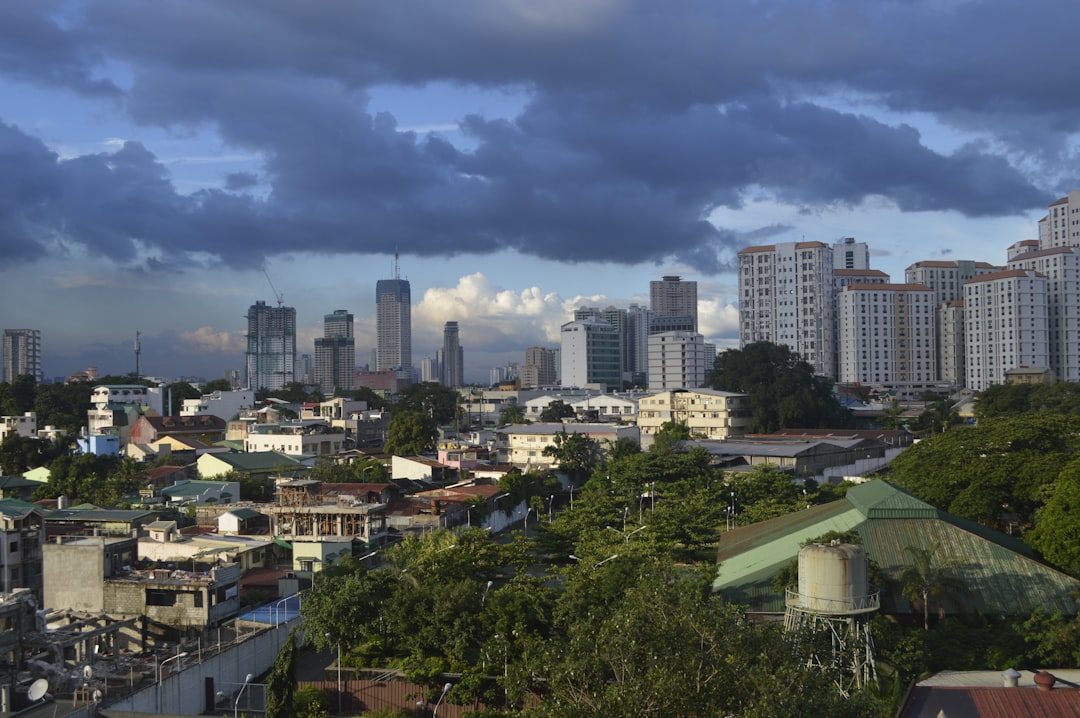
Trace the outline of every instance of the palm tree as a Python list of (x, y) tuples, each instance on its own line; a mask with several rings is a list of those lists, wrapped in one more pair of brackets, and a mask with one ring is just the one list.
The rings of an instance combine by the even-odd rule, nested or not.
[(938, 563), (934, 557), (940, 547), (935, 542), (928, 547), (908, 546), (904, 548), (913, 563), (905, 569), (900, 577), (901, 593), (913, 606), (922, 608), (924, 621), (924, 630), (928, 630), (929, 603), (932, 598), (938, 601), (939, 619), (944, 617), (945, 612), (944, 605), (945, 601), (954, 600), (961, 594), (969, 594), (968, 586), (956, 574), (956, 564), (952, 562)]

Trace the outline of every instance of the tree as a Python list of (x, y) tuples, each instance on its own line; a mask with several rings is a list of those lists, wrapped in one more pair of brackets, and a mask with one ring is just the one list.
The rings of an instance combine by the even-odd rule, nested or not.
[(368, 387), (361, 387), (353, 390), (350, 395), (353, 400), (366, 402), (369, 409), (378, 410), (384, 409), (389, 404), (384, 397)]
[(426, 413), (405, 410), (395, 412), (388, 427), (387, 438), (384, 448), (386, 453), (398, 456), (420, 455), (431, 451), (435, 448), (438, 432), (435, 420)]
[(395, 408), (395, 412), (402, 410), (424, 414), (432, 418), (437, 425), (446, 425), (456, 421), (460, 394), (453, 389), (434, 382), (422, 382), (409, 386), (401, 392), (398, 403)]
[(575, 414), (573, 407), (561, 400), (557, 399), (550, 402), (540, 413), (539, 418), (539, 422), (560, 422), (565, 418), (573, 418)]
[(1034, 529), (1025, 536), (1029, 544), (1042, 553), (1045, 558), (1074, 576), (1080, 576), (1080, 523), (1077, 519), (1080, 514), (1080, 458), (1069, 463), (1049, 488), (1051, 492), (1045, 505), (1036, 512)]
[(296, 666), (296, 642), (294, 636), (291, 632), (280, 650), (267, 680), (266, 693), (266, 718), (289, 718), (294, 715), (293, 710), (293, 702), (296, 686), (295, 670)]
[(564, 430), (558, 432), (554, 438), (554, 444), (546, 446), (543, 451), (544, 455), (556, 458), (560, 469), (568, 473), (575, 482), (588, 475), (599, 462), (601, 454), (599, 443), (585, 434), (577, 432), (569, 433)]
[(812, 367), (786, 346), (765, 342), (754, 342), (740, 349), (729, 349), (718, 356), (706, 385), (714, 389), (747, 394), (752, 414), (749, 431), (766, 433), (781, 428), (846, 428), (854, 423), (849, 413), (844, 409), (833, 394), (831, 380), (813, 375)]
[(184, 381), (172, 383), (168, 385), (168, 392), (170, 400), (170, 405), (165, 409), (168, 415), (175, 416), (179, 415), (184, 400), (189, 399), (197, 399), (202, 396), (202, 392), (189, 383)]
[(650, 447), (650, 452), (659, 455), (672, 454), (681, 442), (690, 439), (690, 432), (685, 422), (667, 421), (662, 424), (654, 436), (652, 445)]
[(944, 618), (946, 601), (956, 601), (960, 594), (969, 593), (966, 584), (955, 575), (955, 566), (950, 563), (939, 563), (936, 557), (939, 547), (936, 543), (928, 547), (907, 546), (903, 549), (912, 562), (900, 575), (901, 595), (911, 603), (913, 607), (922, 608), (924, 630), (929, 630), (929, 614), (931, 598), (938, 603), (939, 618)]
[(220, 392), (225, 392), (232, 391), (232, 385), (227, 379), (221, 378), (217, 378), (207, 382), (201, 386), (201, 391), (207, 394), (219, 391)]
[(500, 413), (497, 423), (501, 426), (526, 423), (524, 408), (517, 404), (508, 404)]

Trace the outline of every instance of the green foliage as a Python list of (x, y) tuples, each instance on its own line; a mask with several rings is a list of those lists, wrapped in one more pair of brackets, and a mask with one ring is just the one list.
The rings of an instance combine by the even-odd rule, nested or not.
[(770, 432), (780, 428), (839, 428), (851, 426), (853, 422), (849, 412), (844, 409), (833, 394), (831, 380), (813, 375), (812, 367), (786, 346), (757, 341), (739, 349), (730, 349), (717, 356), (714, 368), (705, 385), (715, 389), (747, 394), (752, 412), (750, 432)]
[(557, 459), (559, 468), (567, 473), (575, 483), (590, 473), (595, 466), (599, 464), (601, 456), (600, 443), (583, 433), (560, 431), (554, 436), (554, 444), (546, 446), (543, 451), (544, 455), (553, 457)]
[(987, 419), (1015, 417), (1036, 413), (1044, 413), (1064, 415), (1080, 415), (1080, 384), (1073, 382), (1060, 382), (1051, 384), (1007, 384), (993, 385), (980, 392), (975, 403), (974, 412), (977, 420), (981, 422)]
[(422, 382), (411, 385), (401, 392), (397, 405), (394, 407), (395, 419), (399, 411), (420, 413), (433, 419), (436, 425), (444, 425), (452, 423), (457, 417), (457, 411), (461, 398), (460, 394), (453, 389), (434, 382)]
[(420, 455), (434, 450), (438, 434), (435, 420), (426, 413), (406, 410), (395, 412), (388, 428), (384, 451), (389, 454), (400, 456)]
[(934, 544), (928, 547), (914, 546), (906, 546), (903, 551), (908, 555), (910, 562), (899, 577), (901, 595), (915, 607), (922, 609), (924, 630), (929, 630), (929, 617), (931, 602), (936, 604), (939, 614), (939, 619), (944, 619), (946, 605), (951, 602), (955, 603), (961, 595), (969, 594), (968, 586), (956, 575), (956, 563), (941, 559), (938, 545)]
[(308, 392), (302, 382), (288, 382), (283, 389), (271, 391), (265, 389), (261, 389), (256, 392), (256, 400), (263, 401), (268, 398), (276, 398), (294, 404), (300, 404), (312, 402), (321, 402), (326, 398), (318, 388)]
[(225, 392), (232, 391), (232, 386), (229, 380), (222, 378), (217, 378), (207, 381), (201, 385), (200, 390), (205, 394), (210, 394), (214, 392)]
[(498, 425), (503, 426), (507, 425), (527, 423), (524, 408), (517, 404), (510, 404), (501, 411), (498, 420)]
[(654, 436), (652, 445), (650, 447), (650, 452), (659, 455), (672, 454), (682, 441), (690, 439), (690, 432), (685, 422), (669, 421), (662, 424)]
[(573, 407), (561, 400), (556, 399), (550, 402), (540, 413), (539, 418), (539, 422), (560, 422), (566, 418), (574, 418), (575, 414)]
[(168, 415), (175, 416), (179, 415), (185, 399), (198, 399), (204, 393), (187, 382), (182, 381), (172, 383), (168, 385), (169, 406), (164, 408)]
[(267, 679), (266, 692), (266, 718), (289, 718), (294, 715), (293, 710), (293, 705), (296, 686), (296, 643), (294, 635), (290, 634), (288, 638), (281, 648), (269, 675)]
[(1049, 497), (1044, 506), (1037, 510), (1035, 521), (1035, 528), (1025, 536), (1026, 540), (1048, 560), (1075, 576), (1080, 576), (1080, 494), (1080, 459), (1074, 459), (1062, 471), (1049, 488)]
[(0, 475), (10, 476), (21, 475), (28, 470), (40, 466), (47, 466), (58, 457), (67, 455), (68, 442), (64, 441), (55, 442), (47, 439), (41, 439), (21, 436), (15, 433), (11, 433), (0, 442)]
[[(325, 692), (313, 686), (307, 686), (302, 689), (296, 691), (294, 695), (291, 715), (297, 718), (330, 718), (330, 700)], [(364, 715), (373, 715), (369, 712)]]
[(641, 447), (638, 441), (630, 437), (620, 437), (614, 441), (606, 440), (606, 455), (608, 461), (618, 461), (627, 457), (641, 453)]

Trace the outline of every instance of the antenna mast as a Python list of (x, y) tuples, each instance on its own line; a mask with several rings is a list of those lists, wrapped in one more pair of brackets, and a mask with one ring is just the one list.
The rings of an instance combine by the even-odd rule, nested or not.
[(136, 329), (136, 335), (134, 345), (135, 360), (136, 364), (135, 369), (135, 375), (137, 380), (141, 375), (141, 352), (140, 331)]
[(394, 276), (393, 274), (395, 280), (400, 279), (399, 270), (399, 254), (397, 245), (395, 242), (394, 268)]

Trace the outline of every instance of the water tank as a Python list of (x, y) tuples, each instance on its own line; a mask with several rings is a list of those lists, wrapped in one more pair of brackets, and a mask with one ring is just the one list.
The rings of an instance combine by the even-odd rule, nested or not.
[(830, 544), (808, 544), (800, 550), (798, 560), (799, 590), (799, 606), (807, 611), (825, 614), (837, 614), (858, 610), (868, 593), (867, 562), (865, 552), (861, 546), (850, 544), (834, 543)]

